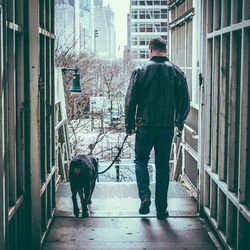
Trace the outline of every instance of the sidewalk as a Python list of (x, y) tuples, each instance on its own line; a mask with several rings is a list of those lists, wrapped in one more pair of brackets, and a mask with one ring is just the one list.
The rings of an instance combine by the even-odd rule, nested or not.
[[(155, 218), (154, 204), (151, 205), (151, 212), (148, 217), (138, 215), (139, 200), (137, 199), (136, 184), (111, 183), (113, 184), (102, 183), (97, 185), (94, 196), (89, 218), (75, 218), (73, 217), (69, 186), (65, 185), (61, 186), (58, 192), (58, 209), (55, 219), (44, 246), (43, 250), (104, 249), (162, 249), (177, 250), (182, 249), (207, 250), (218, 249), (211, 240), (205, 226), (204, 222), (197, 217), (195, 213), (195, 202), (187, 193), (183, 187), (178, 183), (171, 183), (169, 193), (169, 205), (170, 217), (164, 221), (160, 221)], [(153, 192), (154, 186), (151, 189)]]

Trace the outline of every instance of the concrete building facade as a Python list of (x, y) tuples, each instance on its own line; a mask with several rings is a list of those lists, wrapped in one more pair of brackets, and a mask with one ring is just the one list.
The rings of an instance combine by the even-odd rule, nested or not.
[(103, 1), (98, 0), (100, 1), (95, 1), (94, 10), (94, 30), (96, 33), (94, 44), (94, 50), (97, 55), (103, 58), (115, 58), (116, 54), (116, 43), (115, 39), (114, 18), (114, 13), (110, 6), (103, 6)]
[(57, 0), (55, 4), (55, 12), (56, 34), (56, 42), (57, 48), (60, 48), (60, 50), (67, 50), (72, 47), (74, 48), (74, 52), (79, 53), (85, 51), (93, 52), (94, 48), (94, 9), (93, 0)]
[(94, 5), (93, 0), (81, 0), (80, 3), (80, 50), (83, 51), (94, 51)]
[(130, 14), (128, 19), (129, 25), (129, 32), (128, 30), (129, 38), (129, 44), (131, 56), (136, 62), (141, 63), (145, 62), (149, 57), (148, 51), (148, 47), (149, 41), (153, 38), (161, 37), (168, 42), (167, 34), (168, 32), (168, 12), (167, 1), (160, 0), (156, 1), (157, 0), (146, 1), (130, 0)]
[(55, 3), (55, 21), (56, 27), (55, 25), (56, 39), (56, 48), (61, 51), (62, 50), (66, 50), (70, 48), (75, 45), (75, 8), (73, 4), (73, 2), (69, 2), (68, 0), (56, 0)]

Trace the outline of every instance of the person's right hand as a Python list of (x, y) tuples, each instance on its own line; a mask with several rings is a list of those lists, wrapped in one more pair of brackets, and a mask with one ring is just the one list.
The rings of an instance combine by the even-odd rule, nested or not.
[(179, 129), (177, 126), (176, 129), (176, 133), (181, 136), (182, 134), (182, 129)]

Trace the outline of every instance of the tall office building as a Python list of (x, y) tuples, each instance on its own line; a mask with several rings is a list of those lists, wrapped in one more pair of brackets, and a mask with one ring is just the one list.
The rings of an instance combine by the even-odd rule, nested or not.
[(71, 1), (65, 0), (56, 0), (55, 3), (55, 23), (56, 43), (56, 49), (61, 50), (65, 50), (71, 48), (74, 46), (75, 38), (75, 22), (74, 18), (75, 18), (74, 8), (72, 0)]
[(129, 50), (131, 57), (135, 62), (142, 63), (146, 61), (149, 56), (148, 51), (148, 47), (149, 41), (153, 38), (161, 37), (167, 41), (168, 33), (168, 9), (166, 0), (130, 0), (130, 15), (128, 19), (129, 27), (128, 33), (129, 37)]
[(114, 25), (114, 13), (109, 4), (108, 6), (104, 7), (104, 11), (105, 15), (107, 32), (108, 44), (107, 48), (108, 56), (112, 58), (115, 58), (116, 54), (116, 35)]
[(56, 0), (55, 4), (56, 20), (56, 40), (57, 48), (60, 48), (60, 50), (66, 50), (73, 47), (75, 52), (78, 53), (85, 51), (94, 51), (94, 0)]
[(75, 53), (80, 53), (80, 0), (74, 0), (74, 39)]
[[(115, 58), (116, 47), (114, 23), (114, 13), (110, 6), (103, 6), (103, 0), (56, 0), (55, 4), (56, 16), (56, 40), (57, 48), (61, 50), (67, 50), (72, 47), (76, 53), (80, 53), (84, 51), (95, 52), (99, 56), (105, 58)], [(98, 33), (95, 37), (95, 29)]]
[(105, 58), (115, 58), (116, 46), (115, 36), (114, 21), (114, 13), (110, 6), (109, 5), (104, 7), (103, 5), (103, 1), (101, 0), (95, 0), (94, 5), (94, 29), (96, 33), (94, 44), (94, 50), (98, 56)]
[(94, 51), (94, 4), (93, 0), (80, 0), (80, 47), (80, 51)]
[(94, 0), (94, 4), (97, 8), (98, 7), (102, 8), (103, 6), (103, 0)]

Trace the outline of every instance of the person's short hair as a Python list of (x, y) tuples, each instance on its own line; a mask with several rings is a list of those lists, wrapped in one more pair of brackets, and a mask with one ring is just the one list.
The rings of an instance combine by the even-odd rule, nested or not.
[(163, 38), (159, 37), (161, 38), (157, 38), (151, 39), (151, 40), (149, 44), (149, 48), (152, 48), (152, 50), (156, 50), (164, 52), (166, 52), (167, 48), (167, 46), (166, 42)]

